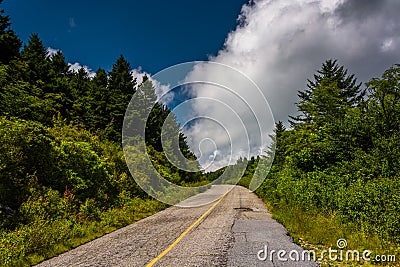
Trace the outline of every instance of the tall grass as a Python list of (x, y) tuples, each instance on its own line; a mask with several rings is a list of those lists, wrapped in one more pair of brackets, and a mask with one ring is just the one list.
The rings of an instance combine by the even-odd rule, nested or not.
[(103, 235), (153, 214), (167, 207), (166, 205), (154, 200), (144, 200), (137, 197), (132, 199), (126, 199), (123, 206), (116, 208), (111, 208), (106, 211), (100, 212), (98, 220), (88, 218), (81, 214), (73, 215), (57, 220), (37, 220), (25, 225), (22, 225), (16, 229), (11, 231), (0, 231), (0, 258), (1, 266), (30, 266), (69, 250)]
[[(274, 206), (264, 199), (274, 218), (285, 226), (296, 243), (306, 249), (315, 251), (317, 256), (317, 261), (323, 266), (400, 266), (400, 249), (399, 245), (389, 241), (385, 241), (376, 234), (372, 233), (367, 234), (364, 230), (350, 223), (344, 223), (338, 214), (332, 213), (324, 213), (310, 212), (297, 208), (285, 206)], [(345, 238), (347, 242), (347, 246), (342, 250), (357, 250), (361, 252), (369, 249), (372, 253), (370, 257), (372, 261), (344, 261), (330, 260), (328, 256), (324, 256), (323, 259), (319, 259), (323, 250), (337, 249), (337, 240)], [(373, 261), (376, 255), (396, 255), (396, 262), (389, 262), (385, 263)]]

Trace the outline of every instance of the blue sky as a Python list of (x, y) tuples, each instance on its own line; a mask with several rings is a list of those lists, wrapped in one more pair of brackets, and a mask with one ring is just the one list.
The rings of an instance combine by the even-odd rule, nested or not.
[[(190, 146), (200, 158), (200, 163), (204, 166), (212, 162), (212, 170), (234, 162), (239, 157), (256, 155), (266, 151), (270, 141), (268, 134), (273, 128), (262, 129), (261, 146), (251, 136), (263, 120), (269, 120), (264, 125), (273, 125), (264, 107), (269, 106), (275, 121), (287, 123), (288, 115), (296, 115), (297, 92), (306, 88), (306, 83), (327, 59), (335, 59), (363, 83), (374, 77), (380, 77), (383, 71), (400, 61), (400, 0), (253, 0), (251, 5), (246, 5), (247, 0), (127, 1), (93, 1), (5, 0), (2, 6), (12, 18), (13, 28), (25, 43), (31, 33), (38, 32), (45, 46), (62, 50), (70, 64), (77, 62), (94, 70), (100, 67), (109, 70), (120, 54), (124, 55), (134, 68), (142, 67), (142, 71), (153, 75), (165, 68), (182, 62), (208, 59), (237, 69), (251, 79), (259, 88), (263, 95), (255, 94), (241, 81), (235, 82), (233, 91), (248, 103), (253, 115), (240, 108), (230, 94), (220, 88), (205, 86), (191, 87), (188, 93), (193, 100), (182, 113), (194, 117), (203, 116), (214, 120), (198, 120), (184, 131)], [(232, 82), (237, 80), (241, 75), (228, 76), (226, 70), (215, 70), (213, 64), (197, 64), (196, 72), (191, 73), (193, 80), (207, 82), (210, 78)], [(232, 121), (237, 117), (243, 118), (244, 131)], [(178, 102), (186, 97), (178, 93), (173, 100)], [(175, 112), (183, 125), (186, 118)], [(237, 25), (237, 17), (241, 16), (241, 25)], [(224, 127), (216, 127), (215, 119)], [(205, 144), (204, 140), (211, 140), (215, 143)], [(247, 119), (257, 114), (257, 120)], [(226, 111), (225, 106), (231, 107), (231, 111)]]
[(124, 55), (133, 67), (142, 66), (143, 70), (153, 74), (168, 66), (186, 61), (199, 60), (206, 60), (209, 55), (215, 55), (222, 47), (228, 32), (234, 29), (242, 5), (248, 1), (242, 0), (224, 0), (220, 1), (204, 0), (185, 1), (181, 0), (159, 1), (101, 1), (87, 0), (83, 1), (17, 0), (4, 0), (2, 6), (10, 16), (12, 20), (12, 27), (23, 41), (27, 43), (30, 33), (38, 33), (46, 46), (62, 50), (66, 57), (68, 62), (79, 62), (95, 70), (99, 67), (109, 70), (120, 54)]

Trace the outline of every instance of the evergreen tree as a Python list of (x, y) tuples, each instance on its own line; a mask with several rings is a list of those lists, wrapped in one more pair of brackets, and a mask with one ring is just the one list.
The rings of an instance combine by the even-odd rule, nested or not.
[(103, 69), (99, 68), (96, 73), (96, 74), (90, 83), (90, 89), (89, 93), (91, 102), (90, 103), (90, 109), (93, 115), (89, 119), (89, 128), (93, 130), (105, 129), (110, 119), (109, 113), (107, 113), (107, 105), (109, 98), (109, 93), (107, 88), (108, 84), (108, 79), (106, 71)]
[[(126, 131), (130, 137), (143, 137), (145, 134), (147, 145), (151, 145), (153, 148), (158, 147), (158, 142), (157, 133), (161, 132), (161, 129), (154, 131), (155, 129), (151, 126), (148, 125), (157, 125), (156, 119), (160, 114), (160, 110), (157, 106), (157, 99), (153, 85), (153, 83), (145, 76), (141, 85), (137, 89), (135, 93), (135, 103), (130, 105), (126, 115), (128, 119), (127, 118)], [(150, 134), (156, 138), (149, 137)], [(146, 132), (142, 132), (143, 129), (146, 129)], [(150, 133), (153, 131), (154, 135)]]
[(46, 98), (52, 100), (54, 106), (61, 115), (62, 117), (70, 119), (70, 113), (73, 101), (72, 96), (70, 84), (70, 79), (72, 76), (72, 72), (71, 72), (63, 54), (61, 51), (57, 51), (57, 53), (49, 57), (50, 62), (49, 67), (49, 77), (50, 81), (43, 86), (46, 94)]
[(107, 127), (107, 136), (112, 139), (116, 141), (121, 141), (121, 133), (123, 121), (126, 109), (128, 105), (130, 100), (135, 92), (136, 79), (134, 81), (130, 71), (130, 63), (121, 55), (113, 66), (112, 70), (109, 74), (108, 87), (109, 95), (107, 107), (107, 111), (110, 117), (110, 121)]
[[(273, 142), (271, 146), (271, 150), (276, 150), (275, 151), (274, 158), (274, 164), (277, 166), (281, 166), (284, 161), (284, 145), (282, 144), (284, 140), (282, 137), (286, 129), (282, 122), (283, 121), (278, 121), (275, 125), (274, 133), (270, 136)], [(269, 154), (270, 158), (272, 155), (272, 151)]]
[[(146, 126), (146, 141), (147, 145), (151, 145), (156, 150), (160, 152), (163, 151), (161, 140), (162, 129), (164, 121), (165, 121), (170, 113), (170, 110), (164, 105), (157, 103), (155, 103), (147, 121)], [(155, 94), (153, 98), (156, 98)], [(174, 130), (170, 129), (168, 129), (174, 131), (175, 129)], [(169, 128), (173, 128), (172, 126)]]
[[(306, 172), (313, 171), (318, 168), (322, 169), (326, 168), (339, 161), (351, 159), (352, 153), (348, 149), (353, 146), (355, 133), (353, 129), (348, 127), (349, 115), (354, 109), (358, 109), (362, 106), (364, 93), (360, 88), (361, 86), (353, 75), (348, 75), (346, 69), (342, 66), (338, 65), (336, 60), (328, 60), (322, 64), (322, 68), (314, 76), (314, 80), (308, 80), (307, 89), (298, 93), (300, 100), (296, 105), (300, 114), (296, 117), (289, 116), (292, 120), (290, 122), (296, 131), (291, 132), (288, 137), (291, 142), (295, 142), (296, 145), (289, 145), (286, 149), (285, 153), (294, 154), (292, 163), (299, 169)], [(364, 134), (357, 140), (365, 140)]]
[(88, 72), (83, 68), (79, 68), (78, 72), (74, 73), (71, 79), (70, 84), (71, 96), (72, 102), (72, 106), (70, 110), (71, 120), (77, 123), (81, 123), (84, 125), (86, 125), (90, 116), (90, 105), (91, 99), (89, 94), (90, 82), (90, 78)]
[[(0, 60), (0, 64), (7, 64), (14, 58), (18, 57), (20, 48), (22, 43), (17, 36), (14, 31), (10, 29), (11, 24), (9, 16), (4, 15), (4, 10), (0, 8)], [(3, 2), (0, 0), (0, 4)]]
[(28, 67), (25, 71), (24, 80), (31, 83), (39, 83), (41, 82), (46, 83), (49, 81), (49, 77), (50, 63), (47, 58), (47, 52), (42, 42), (37, 34), (32, 34), (29, 40), (28, 45), (25, 45), (21, 54), (22, 60), (27, 63), (27, 67)]
[(51, 69), (53, 76), (58, 77), (65, 77), (70, 75), (71, 73), (69, 69), (68, 63), (66, 62), (65, 57), (61, 51), (57, 51), (55, 54), (50, 57), (51, 67)]
[[(96, 74), (94, 78), (93, 77), (92, 82), (94, 86), (95, 87), (100, 87), (107, 88), (108, 84), (108, 79), (107, 74), (105, 70), (101, 68), (99, 68), (96, 72)], [(98, 93), (98, 91), (95, 92)], [(93, 93), (95, 93), (94, 91)]]
[(120, 56), (114, 65), (109, 75), (109, 88), (110, 92), (115, 93), (121, 93), (126, 96), (127, 95), (133, 96), (132, 95), (134, 92), (134, 86), (136, 82), (134, 81), (130, 71), (130, 64), (121, 54)]
[(323, 120), (326, 119), (338, 118), (344, 115), (344, 109), (357, 106), (362, 100), (364, 96), (364, 92), (360, 89), (361, 85), (353, 75), (348, 75), (346, 70), (343, 66), (339, 66), (336, 60), (332, 60), (330, 59), (323, 63), (321, 70), (318, 70), (314, 76), (314, 80), (308, 80), (307, 89), (298, 92), (298, 96), (301, 100), (296, 104), (300, 113), (297, 117), (290, 116), (293, 125), (303, 122), (307, 122), (309, 123), (319, 119)]

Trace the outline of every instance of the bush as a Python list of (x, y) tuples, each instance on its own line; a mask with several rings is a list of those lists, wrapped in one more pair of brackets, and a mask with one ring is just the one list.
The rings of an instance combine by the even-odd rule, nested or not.
[[(30, 121), (26, 121), (13, 118), (9, 120), (0, 117), (0, 197), (12, 207), (16, 209), (21, 203), (27, 199), (28, 193), (32, 183), (31, 179), (34, 175), (42, 184), (47, 184), (49, 180), (56, 180), (54, 165), (54, 151), (52, 145), (54, 137), (45, 127), (38, 123)], [(14, 193), (19, 191), (19, 195)]]
[(363, 183), (363, 181), (359, 180), (352, 184), (341, 197), (339, 203), (339, 209), (344, 221), (350, 221), (356, 223), (364, 230), (370, 233), (375, 232), (383, 239), (400, 243), (400, 180), (395, 178), (380, 178)]

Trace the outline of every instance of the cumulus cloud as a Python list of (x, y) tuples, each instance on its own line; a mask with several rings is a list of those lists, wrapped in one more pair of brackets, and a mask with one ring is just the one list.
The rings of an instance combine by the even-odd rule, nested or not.
[[(400, 60), (400, 43), (399, 39), (400, 25), (400, 1), (393, 0), (255, 0), (243, 6), (239, 16), (237, 29), (228, 34), (223, 48), (210, 61), (229, 65), (248, 75), (257, 84), (268, 101), (276, 120), (287, 121), (288, 115), (296, 115), (296, 109), (294, 104), (297, 100), (297, 91), (305, 88), (307, 79), (311, 77), (326, 59), (336, 59), (358, 77), (360, 82), (367, 82), (370, 78), (379, 76), (386, 69)], [(218, 125), (208, 120), (199, 120), (184, 129), (191, 147), (199, 156), (203, 156), (202, 166), (209, 164), (209, 159), (214, 159), (214, 169), (228, 163), (231, 158), (235, 159), (243, 154), (242, 148), (231, 144), (243, 143), (243, 136), (238, 133), (243, 130), (232, 122), (232, 116), (220, 103), (209, 101), (205, 103), (202, 99), (206, 97), (220, 100), (229, 106), (235, 107), (237, 103), (227, 91), (204, 85), (189, 88), (191, 98), (200, 100), (191, 102), (191, 114), (218, 118)], [(259, 97), (241, 86), (237, 80), (234, 91), (250, 102), (257, 115), (262, 111), (257, 102)], [(206, 78), (225, 74), (216, 72), (214, 68), (204, 63), (201, 67), (194, 69), (190, 76)], [(258, 154), (269, 144), (264, 138), (261, 143), (250, 141), (250, 155)], [(245, 122), (245, 127), (251, 134), (257, 127), (257, 120)], [(205, 145), (200, 152), (199, 142), (208, 138), (214, 140), (215, 145)], [(235, 110), (239, 117), (245, 117), (246, 111)], [(224, 130), (228, 132), (229, 136), (222, 134)], [(217, 149), (218, 157), (214, 156)], [(271, 129), (261, 129), (267, 131)]]
[(274, 126), (274, 120), (268, 104), (261, 90), (243, 73), (226, 65), (213, 62), (205, 62), (197, 65), (186, 77), (185, 82), (190, 84), (186, 89), (191, 96), (190, 100), (185, 102), (183, 108), (186, 112), (177, 110), (177, 114), (181, 114), (181, 120), (185, 121), (195, 120), (182, 128), (194, 152), (198, 156), (200, 164), (207, 170), (214, 170), (233, 163), (240, 157), (247, 158), (267, 151), (270, 139), (267, 133), (272, 133)]

